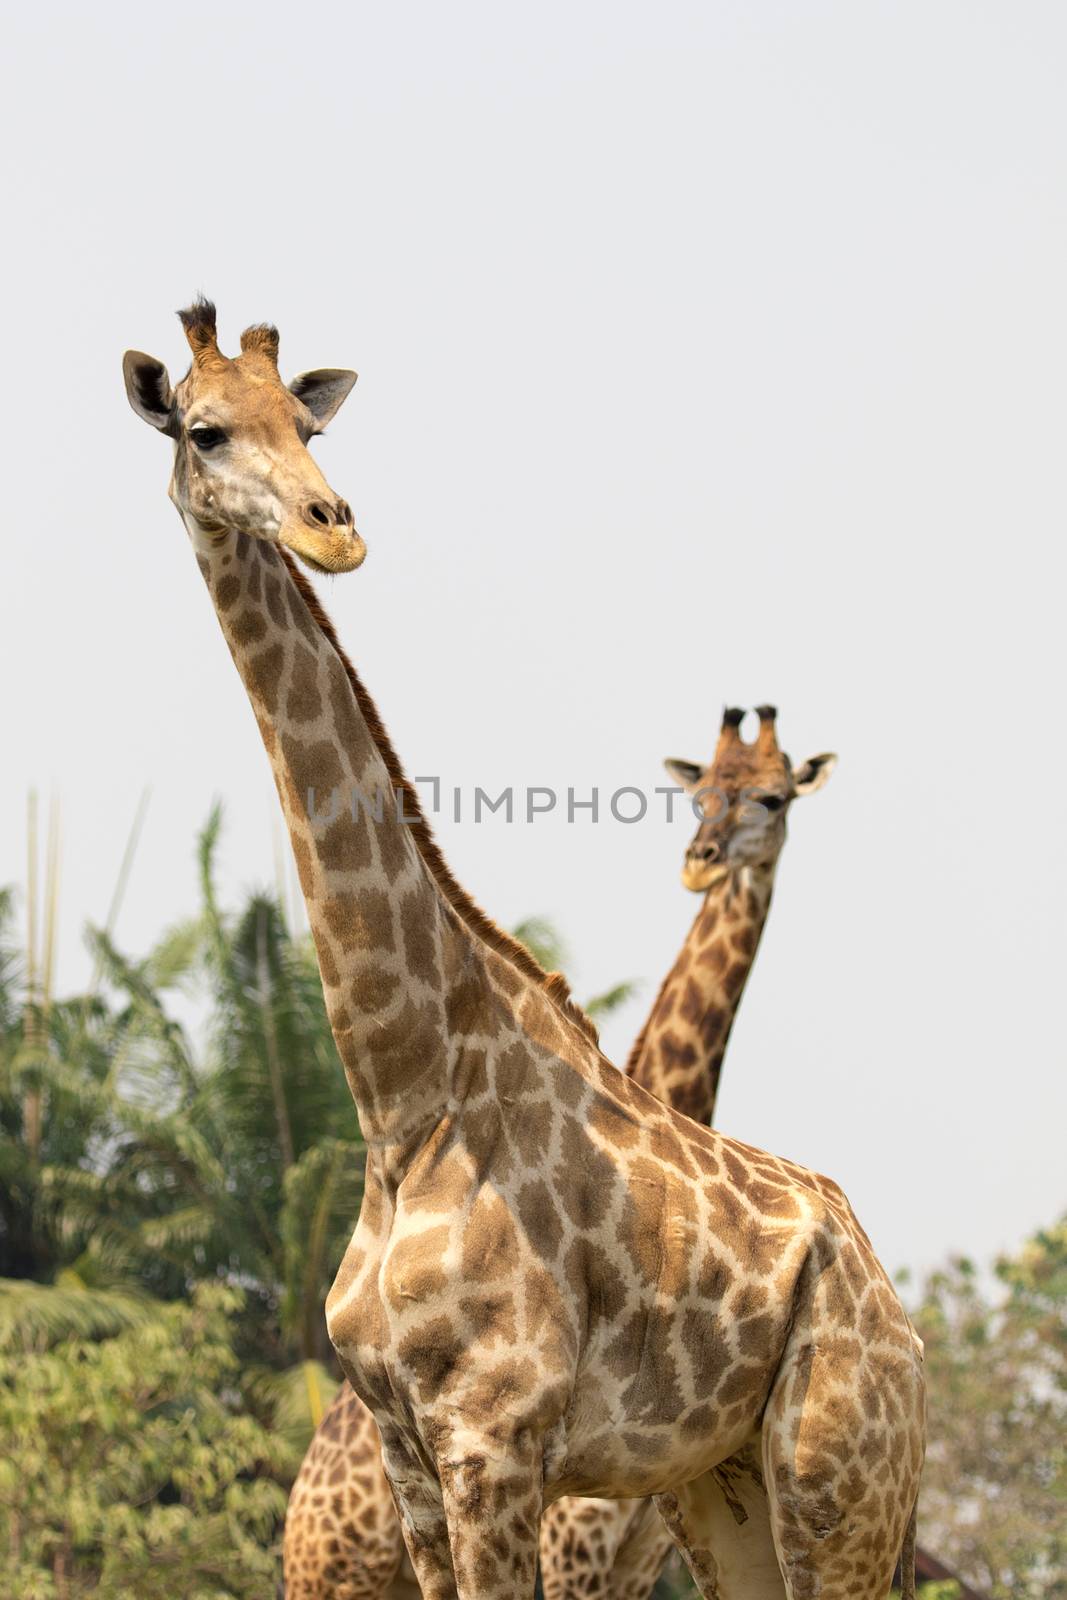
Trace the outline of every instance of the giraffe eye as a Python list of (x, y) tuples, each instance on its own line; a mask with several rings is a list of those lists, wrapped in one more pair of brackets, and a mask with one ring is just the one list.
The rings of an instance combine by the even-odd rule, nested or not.
[(214, 427), (206, 426), (200, 426), (189, 429), (189, 438), (200, 451), (209, 452), (225, 442), (226, 436), (222, 430)]
[(769, 812), (776, 812), (781, 810), (785, 803), (784, 798), (776, 795), (760, 795), (756, 802)]

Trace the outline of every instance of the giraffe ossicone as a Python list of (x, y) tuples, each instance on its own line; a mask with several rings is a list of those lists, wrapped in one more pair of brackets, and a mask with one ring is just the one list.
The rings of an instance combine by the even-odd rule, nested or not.
[[(375, 821), (359, 806), (316, 831), (305, 814), (305, 795), (351, 784), (367, 796), (405, 781), (377, 711), (288, 550), (320, 566), (356, 564), (350, 525), (335, 498), (326, 525), (300, 506), (317, 474), (298, 421), (283, 429), (278, 410), (300, 402), (259, 355), (254, 378), (191, 340), (195, 380), (171, 394), (164, 369), (126, 360), (133, 408), (175, 440), (173, 492), (262, 735), (296, 855), (332, 1029), (370, 1146), (360, 1216), (327, 1304), (328, 1329), (348, 1379), (374, 1416), (411, 1563), (426, 1600), (532, 1597), (542, 1506), (568, 1493), (613, 1498), (653, 1495), (704, 1596), (725, 1595), (743, 1561), (718, 1541), (712, 1556), (702, 1487), (740, 1451), (757, 1464), (768, 1496), (765, 1519), (749, 1514), (743, 1540), (773, 1551), (788, 1600), (883, 1600), (915, 1501), (923, 1449), (924, 1389), (918, 1346), (891, 1284), (840, 1189), (827, 1179), (694, 1124), (610, 1066), (564, 990), (483, 915), (448, 872), (425, 822)], [(226, 451), (210, 474), (194, 452)], [(212, 443), (189, 436), (200, 426), (223, 434)]]

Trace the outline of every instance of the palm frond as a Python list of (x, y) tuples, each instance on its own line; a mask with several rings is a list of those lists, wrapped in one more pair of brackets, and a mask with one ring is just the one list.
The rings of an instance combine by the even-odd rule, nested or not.
[(366, 1151), (360, 1143), (327, 1138), (307, 1151), (286, 1175), (284, 1203), (280, 1218), (286, 1284), (282, 1305), (283, 1324), (290, 1335), (296, 1337), (305, 1356), (310, 1356), (323, 1345), (325, 1297), (358, 1217), (361, 1202)]
[(97, 1339), (144, 1326), (160, 1315), (160, 1306), (133, 1290), (98, 1289), (87, 1287), (73, 1272), (64, 1271), (52, 1286), (25, 1280), (0, 1279), (0, 1351), (46, 1349), (64, 1339)]
[(168, 1014), (145, 963), (134, 963), (121, 953), (105, 930), (90, 927), (87, 932), (87, 940), (110, 984), (128, 998), (126, 1025), (134, 1037), (152, 1040), (158, 1050), (157, 1065), (171, 1079), (177, 1094), (189, 1094), (197, 1088), (197, 1077), (188, 1040), (180, 1023)]
[(512, 930), (513, 936), (528, 949), (530, 953), (546, 971), (562, 970), (570, 963), (569, 953), (562, 937), (551, 920), (543, 916), (531, 916), (519, 922)]
[(639, 980), (625, 980), (583, 1002), (583, 1008), (587, 1015), (594, 1019), (606, 1017), (619, 1009), (626, 1004), (640, 992), (642, 985)]
[(209, 944), (215, 954), (216, 965), (223, 966), (227, 939), (226, 927), (218, 904), (214, 876), (215, 853), (221, 833), (223, 820), (222, 801), (215, 799), (197, 841), (197, 857), (205, 928)]
[(145, 981), (157, 992), (175, 988), (190, 977), (202, 952), (206, 935), (204, 919), (199, 916), (181, 920), (167, 929), (153, 947), (145, 961), (143, 969)]
[(316, 1360), (303, 1360), (281, 1372), (261, 1367), (249, 1375), (247, 1387), (258, 1409), (266, 1413), (272, 1426), (294, 1450), (303, 1455), (340, 1385), (324, 1364)]

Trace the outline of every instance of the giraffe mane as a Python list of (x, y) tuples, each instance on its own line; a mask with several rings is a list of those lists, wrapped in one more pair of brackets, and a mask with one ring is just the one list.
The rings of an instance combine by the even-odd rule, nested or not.
[(309, 579), (298, 569), (294, 558), (285, 548), (278, 549), (289, 574), (315, 622), (339, 657), (364, 719), (386, 767), (395, 792), (403, 795), (404, 813), (420, 856), (448, 903), (472, 933), (542, 990), (559, 1010), (587, 1038), (597, 1045), (598, 1029), (573, 998), (563, 973), (547, 973), (527, 949), (488, 915), (454, 877), (428, 824), (415, 788), (405, 774), (377, 708), (340, 643), (334, 627)]

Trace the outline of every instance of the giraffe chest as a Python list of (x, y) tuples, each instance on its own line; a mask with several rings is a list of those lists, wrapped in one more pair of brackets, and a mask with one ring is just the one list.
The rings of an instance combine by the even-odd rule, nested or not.
[(578, 1337), (555, 1275), (546, 1272), (511, 1219), (504, 1198), (487, 1184), (454, 1208), (407, 1214), (399, 1207), (386, 1238), (362, 1262), (358, 1287), (330, 1306), (330, 1333), (357, 1390), (375, 1411), (385, 1410), (397, 1420), (439, 1412), (506, 1416), (539, 1429), (558, 1418), (573, 1382)]
[[(356, 1390), (372, 1408), (382, 1428), (421, 1442), (427, 1453), (454, 1427), (480, 1426), (495, 1434), (524, 1429), (544, 1439), (546, 1491), (639, 1495), (718, 1463), (748, 1437), (765, 1403), (788, 1333), (792, 1283), (809, 1244), (804, 1217), (759, 1215), (716, 1177), (694, 1174), (669, 1127), (643, 1139), (609, 1102), (595, 1102), (586, 1116), (556, 1113), (544, 1132), (536, 1130), (526, 1102), (511, 1116), (501, 1095), (491, 1138), (463, 1115), (404, 1176), (392, 1199), (366, 1199), (351, 1261), (341, 1268), (346, 1287), (330, 1298), (329, 1329)], [(547, 1142), (548, 1154), (527, 1162), (517, 1141), (535, 1135)], [(613, 1130), (624, 1147), (622, 1158), (606, 1153)]]
[[(329, 1323), (346, 1372), (385, 1434), (405, 1441), (406, 1454), (429, 1458), (447, 1448), (457, 1426), (483, 1427), (494, 1432), (531, 1431), (544, 1440), (546, 1493), (647, 1494), (723, 1460), (749, 1436), (767, 1398), (788, 1329), (788, 1310), (740, 1319), (723, 1313), (726, 1264), (703, 1255), (704, 1276), (669, 1285), (663, 1265), (649, 1261), (644, 1271), (621, 1269), (617, 1237), (609, 1226), (576, 1231), (568, 1246), (546, 1252), (515, 1221), (517, 1202), (488, 1185), (453, 1209), (394, 1214), (387, 1237), (363, 1262), (359, 1291)], [(666, 1261), (676, 1261), (678, 1219), (658, 1213), (640, 1225)]]

